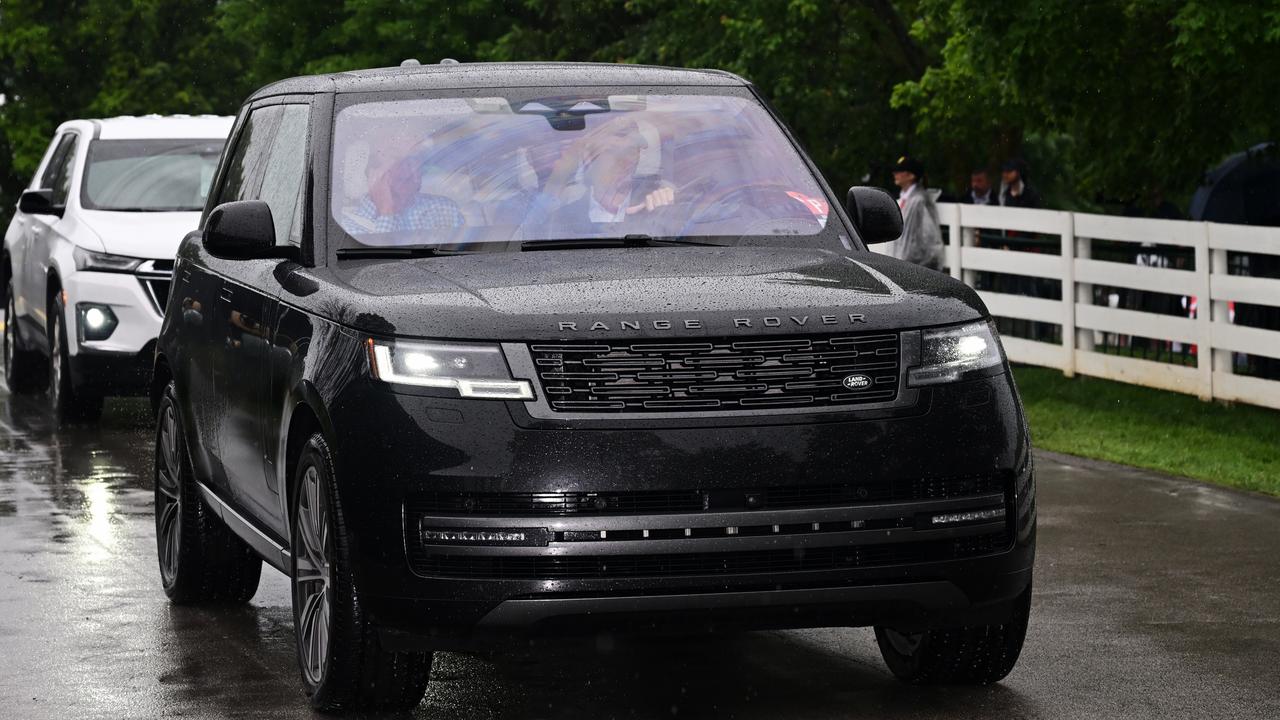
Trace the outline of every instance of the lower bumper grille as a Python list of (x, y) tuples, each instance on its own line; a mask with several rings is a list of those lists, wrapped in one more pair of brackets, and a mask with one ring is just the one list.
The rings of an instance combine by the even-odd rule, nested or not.
[(420, 496), (408, 504), (411, 514), (434, 515), (540, 516), (642, 514), (746, 510), (761, 510), (850, 505), (868, 502), (898, 502), (957, 498), (1007, 492), (1007, 480), (992, 476), (879, 480), (855, 483), (757, 488), (668, 490), (611, 492), (519, 493), (460, 493), (438, 492)]
[(1002, 552), (1011, 546), (1011, 536), (1007, 531), (952, 540), (846, 547), (833, 547), (745, 552), (569, 557), (525, 556), (517, 557), (433, 554), (417, 554), (411, 560), (416, 572), (426, 576), (482, 579), (556, 580), (565, 579), (601, 579), (708, 575), (713, 576), (842, 570), (961, 559)]

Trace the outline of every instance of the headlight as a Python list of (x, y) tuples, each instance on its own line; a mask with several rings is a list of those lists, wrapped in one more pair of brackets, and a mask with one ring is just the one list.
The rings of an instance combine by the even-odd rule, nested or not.
[(454, 388), (463, 397), (490, 399), (530, 400), (534, 397), (530, 382), (512, 379), (501, 350), (497, 345), (411, 342), (406, 341), (386, 342), (370, 338), (367, 342), (374, 376), (385, 382), (427, 387)]
[(81, 270), (105, 272), (130, 273), (137, 269), (145, 261), (142, 259), (89, 251), (77, 246), (73, 251), (73, 256), (76, 269)]
[(118, 325), (118, 320), (111, 308), (106, 305), (91, 303), (77, 303), (78, 329), (80, 340), (98, 341), (108, 339)]
[(1002, 365), (1004, 358), (993, 326), (988, 320), (962, 326), (922, 331), (922, 359), (921, 366), (909, 369), (908, 380), (910, 386), (920, 386), (952, 382), (962, 379), (968, 373)]

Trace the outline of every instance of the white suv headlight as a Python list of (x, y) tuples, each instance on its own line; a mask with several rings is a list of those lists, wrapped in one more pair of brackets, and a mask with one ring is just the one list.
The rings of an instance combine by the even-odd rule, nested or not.
[(77, 270), (86, 271), (133, 273), (144, 261), (143, 259), (90, 251), (76, 246), (73, 250), (73, 259)]
[(461, 343), (439, 343), (404, 341), (389, 342), (370, 338), (367, 342), (374, 377), (385, 382), (426, 387), (453, 388), (463, 397), (490, 399), (532, 400), (534, 396), (530, 382), (512, 378), (501, 350), (497, 345)]
[(1005, 359), (994, 328), (990, 321), (981, 321), (960, 326), (922, 331), (921, 365), (908, 370), (908, 382), (912, 387), (952, 382), (962, 379), (967, 373), (1002, 365)]

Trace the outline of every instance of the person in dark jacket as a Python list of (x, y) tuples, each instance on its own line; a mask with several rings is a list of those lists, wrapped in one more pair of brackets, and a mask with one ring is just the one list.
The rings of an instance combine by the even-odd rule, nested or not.
[(1041, 207), (1041, 198), (1038, 192), (1030, 183), (1027, 176), (1027, 167), (1025, 161), (1018, 159), (1011, 159), (1002, 164), (1002, 178), (1000, 196), (1000, 205), (1010, 207), (1035, 208)]
[(998, 193), (994, 192), (986, 168), (979, 168), (972, 171), (969, 189), (962, 194), (958, 200), (962, 204), (985, 205), (994, 205), (999, 204)]

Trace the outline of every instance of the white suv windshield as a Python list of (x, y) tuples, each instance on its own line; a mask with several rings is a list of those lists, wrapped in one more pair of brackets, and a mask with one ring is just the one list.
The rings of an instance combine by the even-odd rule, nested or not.
[(644, 236), (654, 238), (692, 237), (805, 236), (821, 233), (827, 221), (829, 206), (811, 172), (769, 114), (753, 98), (707, 94), (592, 94), (587, 91), (550, 96), (441, 98), (362, 102), (342, 108), (336, 117), (332, 161), (332, 212), (339, 226), (359, 244), (367, 246), (461, 244)]
[(224, 144), (224, 140), (149, 139), (145, 140), (95, 140), (90, 144), (81, 193), (81, 205), (87, 209), (142, 212), (177, 211), (198, 211), (203, 209), (217, 163)]

